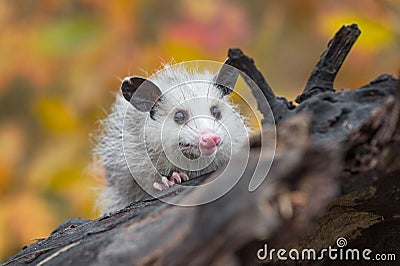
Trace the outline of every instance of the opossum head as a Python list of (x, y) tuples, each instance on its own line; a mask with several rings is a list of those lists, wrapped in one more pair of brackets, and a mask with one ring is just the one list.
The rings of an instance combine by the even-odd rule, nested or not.
[(237, 111), (235, 106), (229, 101), (228, 96), (232, 91), (238, 78), (238, 73), (232, 68), (227, 69), (223, 68), (215, 75), (208, 72), (201, 73), (189, 72), (182, 68), (164, 70), (162, 76), (158, 75), (151, 79), (147, 79), (139, 77), (129, 77), (123, 80), (121, 89), (124, 96), (137, 110), (148, 115), (145, 131), (147, 146), (151, 151), (157, 151), (166, 154), (168, 159), (175, 162), (186, 161), (186, 167), (191, 168), (190, 162), (199, 159), (213, 157), (222, 162), (228, 160), (234, 148), (239, 147), (247, 136), (247, 128), (242, 117)]

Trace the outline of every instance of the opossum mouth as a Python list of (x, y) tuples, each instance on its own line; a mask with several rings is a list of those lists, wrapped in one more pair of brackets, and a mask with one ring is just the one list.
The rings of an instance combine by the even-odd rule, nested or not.
[(179, 143), (179, 148), (185, 157), (192, 160), (199, 158), (201, 154), (200, 150), (198, 146), (198, 145), (187, 143)]

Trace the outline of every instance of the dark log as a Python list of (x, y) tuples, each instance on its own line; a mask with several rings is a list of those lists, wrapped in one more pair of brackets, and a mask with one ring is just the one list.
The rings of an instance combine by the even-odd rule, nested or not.
[(351, 48), (357, 39), (361, 32), (356, 24), (353, 24), (348, 26), (343, 26), (335, 35), (333, 39), (329, 42), (327, 50), (323, 54), (313, 70), (309, 79), (308, 80), (303, 93), (296, 98), (296, 102), (300, 103), (318, 93), (329, 91), (333, 92), (334, 88), (333, 84), (336, 76), (340, 68)]
[[(258, 138), (251, 139), (250, 159), (245, 172), (237, 185), (224, 196), (210, 203), (195, 207), (179, 207), (168, 205), (157, 199), (148, 199), (92, 221), (80, 219), (68, 221), (56, 229), (48, 238), (39, 240), (6, 260), (5, 265), (19, 264), (74, 265), (155, 264), (164, 265), (232, 265), (261, 263), (256, 252), (266, 244), (271, 248), (313, 248), (320, 250), (329, 246), (336, 247), (336, 240), (340, 237), (347, 238), (347, 248), (369, 248), (375, 252), (399, 254), (400, 210), (398, 202), (400, 195), (400, 81), (388, 75), (383, 75), (361, 88), (336, 93), (330, 86), (348, 51), (325, 52), (321, 62), (335, 62), (331, 65), (325, 63), (317, 64), (314, 73), (328, 73), (309, 78), (311, 84), (320, 84), (306, 87), (299, 105), (295, 107), (283, 98), (277, 98), (251, 60), (239, 50), (230, 50), (228, 63), (240, 69), (256, 82), (267, 98), (276, 119), (278, 140), (275, 157), (267, 179), (253, 192), (248, 192), (248, 185), (257, 161), (268, 164), (268, 159), (259, 156), (261, 150), (272, 152), (271, 145), (261, 146)], [(183, 191), (181, 187), (174, 187), (162, 193), (161, 198), (173, 198), (179, 201), (187, 197), (205, 196), (195, 190), (190, 193)], [(328, 47), (346, 47), (350, 49), (356, 26), (350, 26)], [(205, 183), (216, 175), (218, 171), (208, 176), (204, 176), (190, 181), (193, 185)], [(262, 133), (267, 140), (272, 133), (265, 129)], [(318, 263), (329, 264), (330, 260), (326, 258)], [(245, 160), (242, 155), (234, 160)], [(316, 261), (305, 261), (312, 264)]]

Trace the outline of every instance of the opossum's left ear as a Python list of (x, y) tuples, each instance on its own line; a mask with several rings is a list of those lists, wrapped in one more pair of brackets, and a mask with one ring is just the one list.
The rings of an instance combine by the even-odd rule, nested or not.
[(140, 77), (128, 77), (123, 80), (121, 87), (122, 93), (125, 99), (131, 103), (137, 110), (144, 112), (150, 112), (155, 104), (159, 99), (161, 95), (161, 92), (157, 85), (147, 79)]
[(222, 96), (224, 96), (230, 94), (233, 90), (238, 79), (239, 73), (239, 72), (236, 68), (229, 65), (225, 62), (219, 71), (214, 77), (214, 81), (217, 88), (221, 90)]

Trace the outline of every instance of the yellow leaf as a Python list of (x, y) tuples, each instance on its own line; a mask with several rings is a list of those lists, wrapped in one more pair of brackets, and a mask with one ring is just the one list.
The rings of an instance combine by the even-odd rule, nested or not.
[(347, 11), (345, 12), (336, 13), (329, 15), (331, 14), (325, 14), (321, 19), (320, 27), (320, 31), (330, 36), (336, 32), (342, 25), (347, 25), (351, 24), (356, 23), (363, 32), (357, 41), (357, 47), (368, 50), (369, 51), (373, 50), (382, 49), (384, 45), (388, 43), (393, 41), (394, 37), (394, 30), (390, 26), (391, 24), (385, 20), (371, 19), (352, 12)]
[(38, 118), (46, 128), (56, 133), (66, 131), (70, 131), (76, 129), (78, 122), (75, 114), (73, 109), (58, 99), (54, 98), (49, 98), (45, 99), (41, 99), (37, 105), (36, 109), (37, 109)]

